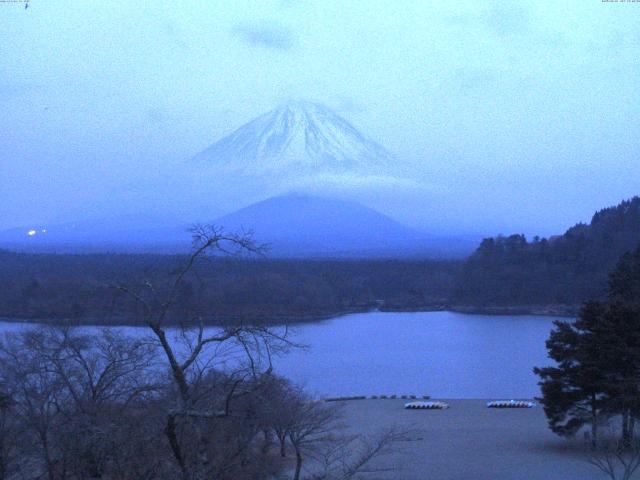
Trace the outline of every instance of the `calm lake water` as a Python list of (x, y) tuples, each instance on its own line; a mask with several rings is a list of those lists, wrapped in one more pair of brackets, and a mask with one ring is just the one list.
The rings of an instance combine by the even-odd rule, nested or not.
[(296, 328), (296, 338), (310, 346), (309, 352), (294, 352), (275, 363), (282, 374), (306, 386), (309, 391), (324, 395), (424, 394), (442, 398), (529, 398), (539, 395), (536, 376), (532, 372), (533, 366), (549, 365), (545, 345), (554, 318), (538, 316), (497, 316), (471, 315), (448, 312), (428, 312), (406, 313), (375, 312), (350, 315)]
[[(413, 394), (444, 398), (530, 398), (538, 395), (537, 377), (532, 374), (532, 367), (551, 364), (546, 355), (545, 341), (552, 326), (553, 318), (538, 316), (499, 316), (469, 315), (450, 312), (428, 312), (406, 313), (373, 312), (343, 316), (317, 323), (299, 326), (293, 330), (294, 340), (310, 347), (304, 351), (295, 351), (274, 361), (276, 371), (305, 386), (310, 393), (320, 396)], [(0, 322), (0, 330), (5, 331), (24, 328), (24, 324)], [(125, 328), (131, 333), (143, 333), (145, 329)]]

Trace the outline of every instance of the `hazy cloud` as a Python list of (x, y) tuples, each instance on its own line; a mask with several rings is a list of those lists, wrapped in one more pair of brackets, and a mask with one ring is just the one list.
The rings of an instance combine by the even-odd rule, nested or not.
[(354, 114), (358, 114), (366, 112), (367, 108), (363, 103), (359, 101), (354, 98), (348, 96), (338, 95), (336, 98), (336, 109), (340, 112)]
[(457, 88), (462, 91), (477, 90), (485, 91), (488, 88), (496, 88), (499, 82), (500, 78), (498, 73), (490, 69), (483, 69), (471, 67), (464, 67), (456, 70), (451, 81), (449, 83), (453, 88)]
[(163, 22), (163, 29), (167, 36), (173, 41), (175, 45), (184, 50), (186, 50), (189, 48), (187, 43), (185, 40), (185, 36), (182, 28), (170, 21)]
[(528, 33), (531, 26), (531, 12), (530, 8), (526, 3), (516, 0), (511, 0), (508, 2), (502, 2), (498, 1), (487, 3), (485, 7), (481, 9), (472, 11), (463, 11), (459, 13), (451, 15), (445, 15), (442, 19), (443, 24), (448, 26), (466, 30), (473, 29), (479, 26), (483, 26), (489, 30), (492, 34), (502, 37)]
[(286, 51), (291, 49), (296, 43), (295, 35), (288, 29), (278, 25), (262, 24), (243, 24), (237, 25), (233, 28), (233, 34), (245, 42), (251, 45)]
[(42, 88), (42, 86), (37, 84), (26, 82), (20, 83), (11, 81), (7, 82), (0, 81), (0, 100), (4, 100), (21, 96), (32, 94), (38, 90)]
[(285, 182), (281, 188), (285, 191), (300, 189), (307, 191), (316, 189), (320, 192), (325, 191), (338, 192), (336, 191), (353, 192), (361, 189), (366, 190), (370, 189), (413, 190), (420, 188), (426, 188), (427, 184), (422, 184), (415, 179), (398, 176), (388, 175), (367, 175), (347, 173), (339, 174), (321, 173), (311, 176), (300, 176), (289, 182)]
[(497, 3), (487, 10), (483, 17), (485, 23), (493, 32), (500, 36), (508, 36), (526, 33), (529, 29), (531, 16), (530, 11), (525, 5), (519, 2), (511, 2), (507, 3)]

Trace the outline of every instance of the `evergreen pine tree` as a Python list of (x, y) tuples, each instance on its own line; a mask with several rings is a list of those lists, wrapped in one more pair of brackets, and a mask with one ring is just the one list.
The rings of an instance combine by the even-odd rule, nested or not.
[(589, 425), (591, 429), (591, 440), (594, 444), (597, 440), (598, 425), (607, 413), (606, 404), (607, 391), (606, 386), (607, 379), (605, 371), (601, 368), (599, 351), (600, 346), (592, 331), (593, 326), (599, 324), (605, 311), (605, 306), (597, 302), (592, 302), (584, 305), (580, 313), (580, 318), (574, 322), (555, 321), (555, 327), (546, 343), (550, 358), (556, 361), (557, 367), (534, 368), (534, 372), (541, 377), (542, 404), (548, 419), (550, 430), (562, 436), (572, 436), (585, 425)]
[(571, 436), (587, 424), (591, 427), (593, 444), (597, 441), (597, 428), (599, 423), (606, 418), (619, 415), (622, 420), (622, 440), (627, 444), (632, 441), (635, 418), (640, 418), (640, 246), (634, 253), (624, 255), (610, 276), (609, 292), (607, 302), (586, 302), (582, 308), (578, 319), (573, 322), (555, 322), (555, 327), (546, 343), (549, 355), (558, 365), (554, 367), (534, 368), (534, 372), (541, 377), (542, 403), (552, 431), (562, 436)]

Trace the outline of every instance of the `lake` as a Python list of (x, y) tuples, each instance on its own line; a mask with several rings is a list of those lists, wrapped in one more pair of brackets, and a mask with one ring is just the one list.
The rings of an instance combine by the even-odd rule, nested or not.
[(310, 392), (332, 396), (336, 395), (424, 394), (442, 398), (529, 398), (539, 395), (536, 376), (532, 372), (532, 367), (547, 365), (551, 362), (547, 357), (545, 345), (554, 318), (538, 316), (496, 316), (472, 315), (449, 312), (426, 312), (408, 313), (374, 312), (349, 315), (296, 328), (296, 338), (310, 346), (309, 352), (295, 352), (277, 361), (276, 365), (281, 373), (305, 385)]
[[(275, 370), (301, 384), (311, 393), (318, 396), (415, 394), (443, 398), (529, 398), (539, 395), (536, 376), (532, 372), (533, 366), (543, 366), (551, 363), (546, 354), (545, 341), (552, 326), (553, 318), (538, 316), (501, 316), (473, 315), (450, 312), (414, 312), (410, 313), (371, 312), (343, 316), (317, 323), (300, 325), (293, 329), (294, 340), (310, 347), (303, 351), (296, 351), (274, 360)], [(3, 331), (24, 328), (24, 324), (1, 322), (0, 327)], [(133, 334), (147, 331), (139, 328), (125, 328)]]

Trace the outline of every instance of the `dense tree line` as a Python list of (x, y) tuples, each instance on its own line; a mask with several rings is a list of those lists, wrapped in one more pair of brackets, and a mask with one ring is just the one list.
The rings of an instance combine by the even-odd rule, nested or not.
[[(446, 303), (459, 263), (455, 262), (422, 260), (292, 260), (261, 258), (230, 258), (214, 257), (195, 266), (195, 274), (183, 283), (170, 318), (178, 319), (185, 306), (196, 304), (203, 313), (205, 324), (231, 320), (246, 320), (254, 323), (307, 320), (354, 311), (361, 311), (379, 307), (385, 309), (410, 309), (429, 308)], [(132, 301), (113, 287), (120, 280), (132, 282), (148, 279), (161, 284), (174, 277), (176, 268), (186, 257), (180, 256), (109, 254), (75, 255), (30, 254), (0, 251), (0, 317), (45, 320), (71, 319), (102, 324), (135, 323)]]
[(621, 255), (636, 248), (640, 241), (640, 197), (635, 197), (614, 207), (601, 210), (594, 215), (589, 225), (579, 224), (571, 228), (563, 235), (546, 239), (535, 238), (528, 242), (523, 235), (517, 235), (485, 239), (474, 254), (466, 261), (457, 279), (451, 300), (452, 304), (482, 306), (486, 307), (552, 305), (578, 306), (588, 298), (602, 298), (606, 291), (608, 274), (613, 268)]

